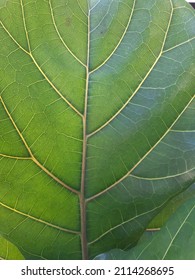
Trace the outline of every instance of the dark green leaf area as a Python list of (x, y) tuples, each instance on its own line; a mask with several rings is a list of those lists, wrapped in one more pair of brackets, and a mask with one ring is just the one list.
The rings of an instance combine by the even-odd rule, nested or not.
[(183, 205), (172, 215), (168, 221), (162, 228), (159, 232), (148, 238), (148, 240), (143, 240), (136, 246), (129, 251), (124, 251), (116, 249), (104, 254), (100, 255), (95, 259), (126, 259), (155, 260), (194, 260), (195, 256), (195, 227), (194, 223), (195, 215), (195, 206), (194, 199), (191, 199)]

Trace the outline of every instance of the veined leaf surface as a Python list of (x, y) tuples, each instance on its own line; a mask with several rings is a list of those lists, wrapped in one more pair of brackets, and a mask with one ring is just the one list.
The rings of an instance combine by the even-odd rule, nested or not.
[(11, 243), (4, 238), (5, 237), (0, 236), (0, 260), (23, 260), (24, 258), (18, 249)]
[(158, 229), (162, 227), (168, 219), (177, 209), (177, 208), (183, 204), (188, 200), (192, 198), (195, 198), (195, 184), (193, 184), (185, 191), (174, 197), (166, 206), (151, 222), (148, 227), (148, 229)]
[(27, 259), (85, 259), (93, 257), (112, 248), (127, 248), (133, 245), (151, 220), (173, 196), (183, 191), (194, 182), (195, 174), (194, 164), (195, 148), (193, 139), (195, 130), (194, 115), (195, 103), (194, 99), (195, 77), (195, 18), (193, 9), (183, 0), (112, 0), (80, 0), (76, 1), (60, 0), (2, 0), (0, 4), (0, 47), (1, 51), (0, 131), (0, 231), (18, 246)]
[(142, 260), (162, 260), (166, 259), (171, 260), (195, 260), (195, 226), (194, 222), (195, 218), (195, 203), (194, 199), (192, 199), (183, 205), (172, 215), (168, 221), (162, 228), (159, 232), (148, 238), (148, 240), (141, 242), (136, 246), (129, 251), (123, 251), (118, 249), (112, 250), (109, 252), (96, 257), (96, 259), (110, 259), (114, 260), (119, 259), (121, 260), (126, 259), (133, 260), (137, 259)]

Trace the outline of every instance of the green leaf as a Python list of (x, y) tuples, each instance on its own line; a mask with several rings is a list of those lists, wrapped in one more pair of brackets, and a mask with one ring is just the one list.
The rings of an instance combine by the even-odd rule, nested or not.
[(190, 199), (191, 198), (195, 198), (195, 184), (193, 184), (185, 191), (174, 197), (160, 213), (152, 220), (148, 227), (150, 229), (161, 228), (168, 219), (178, 208), (180, 206), (186, 201)]
[(81, 0), (77, 1), (49, 0), (8, 0), (0, 2), (0, 179), (0, 233), (9, 237), (10, 241), (17, 245), (27, 259), (84, 259), (91, 258), (112, 248), (130, 248), (135, 244), (153, 217), (157, 215), (171, 198), (188, 188), (195, 181), (195, 144), (193, 140), (195, 128), (194, 118), (195, 106), (194, 96), (195, 80), (195, 15), (193, 9), (183, 0), (113, 0)]
[(192, 200), (188, 201), (177, 210), (159, 232), (148, 238), (148, 240), (141, 242), (139, 242), (137, 246), (126, 252), (118, 249), (112, 250), (109, 252), (96, 257), (96, 259), (113, 259), (111, 260), (120, 259), (120, 260), (127, 259), (132, 260), (136, 259), (143, 260), (165, 260), (163, 259), (172, 260), (194, 260), (195, 258), (195, 199), (190, 199)]
[(23, 260), (24, 258), (23, 256), (18, 249), (18, 248), (4, 238), (5, 237), (0, 236), (0, 259), (5, 260)]

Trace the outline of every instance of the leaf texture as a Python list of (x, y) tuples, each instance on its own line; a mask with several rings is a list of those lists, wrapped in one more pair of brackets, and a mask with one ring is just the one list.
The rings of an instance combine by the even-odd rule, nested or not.
[(112, 250), (108, 253), (102, 254), (95, 259), (110, 259), (114, 260), (118, 259), (122, 260), (123, 259), (136, 260), (134, 259), (145, 260), (195, 260), (195, 227), (194, 223), (195, 215), (195, 202), (193, 198), (183, 205), (172, 215), (168, 221), (162, 228), (159, 232), (150, 237), (145, 241), (139, 242), (137, 246), (126, 252), (118, 249)]
[(188, 200), (192, 198), (195, 198), (195, 184), (193, 184), (185, 191), (174, 197), (167, 205), (151, 222), (148, 227), (149, 231), (151, 229), (158, 229), (162, 227), (168, 219), (177, 209), (177, 208), (183, 204)]
[(123, 249), (133, 246), (150, 221), (166, 204), (171, 198), (184, 190), (194, 182), (195, 170), (194, 112), (195, 108), (194, 94), (195, 82), (195, 18), (193, 9), (183, 0), (111, 0), (44, 1), (20, 0), (0, 1), (0, 74), (1, 78), (0, 87), (0, 231), (19, 247), (27, 259), (86, 259), (116, 247)]
[(23, 260), (24, 258), (18, 249), (11, 243), (4, 238), (5, 237), (0, 236), (0, 260)]

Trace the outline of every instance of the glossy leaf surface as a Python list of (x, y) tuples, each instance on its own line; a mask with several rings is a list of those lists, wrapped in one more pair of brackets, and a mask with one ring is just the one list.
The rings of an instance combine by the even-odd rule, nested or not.
[(81, 0), (77, 1), (51, 0), (2, 0), (0, 4), (0, 72), (1, 78), (0, 91), (0, 231), (19, 247), (28, 259), (82, 259), (90, 258), (113, 248), (128, 248), (134, 244), (152, 219), (166, 204), (172, 197), (186, 189), (194, 182), (195, 174), (194, 164), (195, 152), (194, 138), (195, 124), (194, 120), (195, 104), (194, 98), (195, 78), (195, 18), (193, 9), (183, 0), (121, 0)]

